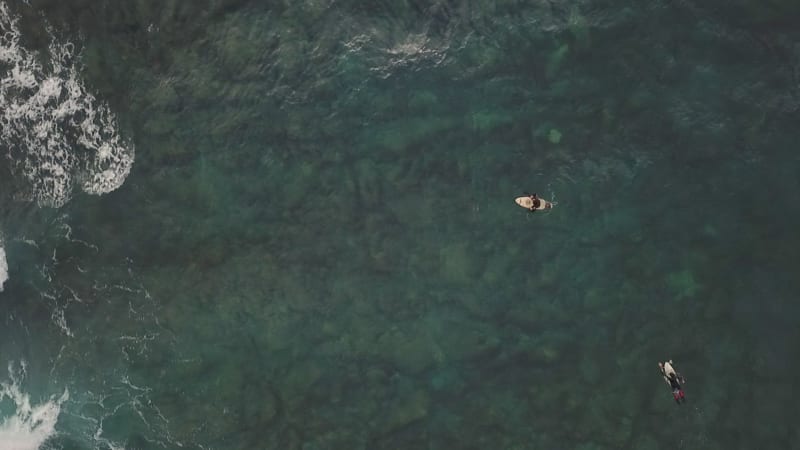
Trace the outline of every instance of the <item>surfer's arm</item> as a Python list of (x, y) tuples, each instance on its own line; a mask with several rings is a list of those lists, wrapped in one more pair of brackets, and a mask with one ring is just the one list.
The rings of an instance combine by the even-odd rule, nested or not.
[(671, 386), (669, 379), (667, 376), (666, 372), (659, 362), (659, 368), (663, 378), (666, 383)]

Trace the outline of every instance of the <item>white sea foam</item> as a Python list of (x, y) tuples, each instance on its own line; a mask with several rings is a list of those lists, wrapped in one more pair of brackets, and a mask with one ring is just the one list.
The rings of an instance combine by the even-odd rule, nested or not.
[[(37, 405), (31, 404), (30, 396), (22, 390), (21, 385), (25, 375), (25, 365), (21, 364), (21, 369), (15, 370), (12, 363), (8, 366), (10, 382), (0, 382), (0, 403), (11, 403), (13, 407), (12, 415), (2, 418), (0, 425), (0, 444), (3, 449), (26, 450), (38, 450), (50, 436), (55, 435), (55, 427), (60, 411), (62, 403), (68, 400), (69, 394), (67, 390), (58, 398), (52, 397), (48, 400)], [(7, 413), (4, 408), (3, 413)]]
[(0, 292), (2, 292), (4, 283), (8, 280), (8, 268), (6, 256), (4, 248), (0, 245)]
[(92, 194), (104, 194), (120, 187), (131, 170), (134, 154), (133, 147), (123, 142), (118, 132), (115, 117), (105, 104), (99, 102), (86, 90), (78, 73), (79, 67), (73, 43), (62, 43), (53, 38), (46, 55), (26, 49), (21, 43), (21, 37), (16, 17), (12, 16), (6, 4), (0, 0), (0, 139), (2, 146), (7, 148), (17, 171), (28, 179), (31, 186), (31, 197), (40, 204), (59, 207), (69, 200), (73, 186), (77, 184), (86, 192)]

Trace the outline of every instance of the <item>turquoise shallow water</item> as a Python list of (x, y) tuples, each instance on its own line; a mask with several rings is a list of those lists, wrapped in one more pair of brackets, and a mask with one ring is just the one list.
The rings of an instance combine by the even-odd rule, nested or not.
[[(4, 50), (14, 42), (34, 56), (33, 87), (3, 58), (3, 152), (0, 162), (0, 231), (9, 274), (0, 296), (3, 318), (0, 448), (91, 449), (652, 449), (793, 448), (798, 440), (796, 374), (800, 335), (797, 320), (800, 161), (795, 150), (798, 95), (798, 9), (791, 3), (660, 1), (636, 2), (286, 2), (208, 1), (54, 2), (7, 2)], [(686, 378), (687, 405), (675, 405), (655, 363), (671, 358)], [(525, 190), (559, 203), (548, 213), (527, 214), (512, 203)], [(72, 77), (83, 86), (46, 97), (47, 80)], [(25, 413), (24, 399), (52, 415), (39, 424)], [(99, 124), (96, 143), (89, 142), (86, 122)], [(116, 120), (90, 114), (105, 107)]]

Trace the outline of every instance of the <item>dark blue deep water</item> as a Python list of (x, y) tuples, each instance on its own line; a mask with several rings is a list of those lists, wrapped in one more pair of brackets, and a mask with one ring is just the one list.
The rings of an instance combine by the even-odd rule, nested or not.
[[(800, 335), (800, 5), (785, 0), (494, 0), (286, 0), (1, 0), (0, 5), (0, 426), (0, 450), (71, 449), (481, 450), (798, 449)], [(670, 358), (685, 377), (686, 404), (677, 406), (656, 365)], [(551, 211), (528, 213), (513, 203), (526, 190), (558, 203)]]

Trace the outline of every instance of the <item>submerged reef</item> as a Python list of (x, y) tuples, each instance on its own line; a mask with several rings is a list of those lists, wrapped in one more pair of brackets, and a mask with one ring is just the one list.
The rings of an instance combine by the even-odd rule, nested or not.
[[(81, 265), (57, 267), (75, 296), (63, 314), (76, 342), (53, 330), (52, 357), (85, 380), (120, 379), (143, 389), (141, 410), (126, 409), (105, 428), (110, 440), (132, 448), (147, 448), (147, 442), (180, 442), (183, 448), (370, 449), (637, 449), (790, 446), (799, 433), (788, 424), (799, 412), (788, 385), (799, 331), (788, 321), (797, 289), (796, 88), (794, 69), (785, 59), (797, 36), (763, 30), (783, 3), (770, 1), (752, 22), (707, 15), (717, 2), (641, 2), (559, 5), (549, 2), (300, 2), (199, 1), (64, 2), (31, 0), (65, 34), (80, 29), (85, 79), (117, 114), (120, 127), (136, 141), (137, 160), (126, 183), (100, 200), (79, 195), (65, 207), (76, 238), (101, 245), (64, 244), (57, 253), (72, 255)], [(670, 357), (687, 377), (688, 406), (677, 410), (655, 364)], [(512, 203), (525, 189), (559, 203), (551, 212), (528, 214)], [(81, 270), (113, 280), (136, 274), (138, 296), (108, 281), (101, 296)], [(770, 191), (770, 208), (742, 207), (754, 194)], [(21, 26), (35, 29), (37, 14), (20, 6)], [(27, 306), (29, 317), (48, 316), (39, 306)], [(90, 403), (83, 413), (94, 418), (100, 406)], [(115, 337), (96, 340), (85, 329)], [(74, 297), (64, 288), (55, 303)], [(755, 298), (769, 298), (770, 307), (757, 306)], [(756, 35), (736, 31), (752, 24)], [(731, 8), (754, 8), (737, 0)], [(30, 253), (50, 259), (43, 248)]]

